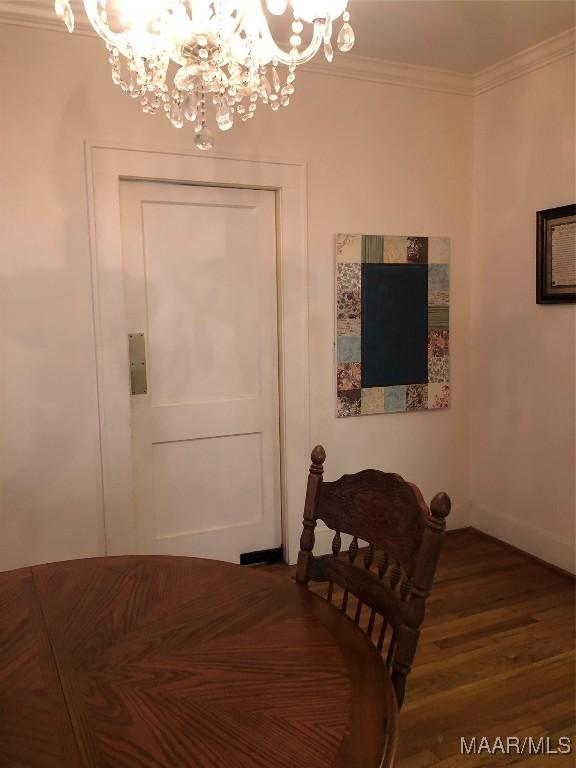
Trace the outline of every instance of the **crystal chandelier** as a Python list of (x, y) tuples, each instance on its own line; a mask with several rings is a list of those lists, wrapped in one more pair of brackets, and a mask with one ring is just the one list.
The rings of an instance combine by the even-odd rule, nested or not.
[[(322, 46), (327, 60), (333, 60), (333, 22), (342, 16), (343, 24), (336, 39), (340, 51), (348, 51), (354, 46), (354, 33), (349, 21), (348, 0), (202, 0), (83, 0), (85, 10), (92, 27), (106, 43), (112, 68), (112, 81), (134, 99), (139, 99), (143, 111), (148, 114), (163, 112), (175, 128), (182, 128), (187, 120), (195, 126), (195, 144), (201, 150), (211, 149), (214, 142), (213, 134), (207, 126), (207, 116), (211, 101), (217, 126), (222, 131), (230, 130), (237, 118), (245, 122), (253, 117), (259, 103), (267, 105), (275, 111), (288, 105), (295, 88), (296, 67), (311, 60)], [(282, 16), (287, 12), (292, 14), (291, 33), (287, 51), (275, 41), (270, 30), (264, 3), (270, 15)], [(55, 11), (71, 33), (74, 28), (74, 16), (69, 0), (55, 0)], [(309, 24), (310, 39), (303, 43), (304, 24)]]

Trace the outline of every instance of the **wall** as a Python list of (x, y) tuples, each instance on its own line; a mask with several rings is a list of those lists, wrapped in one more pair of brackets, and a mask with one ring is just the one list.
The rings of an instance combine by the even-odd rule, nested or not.
[(568, 56), (477, 96), (474, 107), (474, 227), (472, 280), (471, 389), (471, 522), (475, 526), (566, 569), (574, 570), (575, 468), (575, 306), (540, 306), (535, 303), (535, 211), (575, 202), (574, 56)]
[[(261, 110), (253, 121), (218, 136), (218, 152), (308, 161), (310, 296), (310, 442), (322, 442), (328, 451), (327, 478), (369, 466), (397, 471), (421, 485), (427, 499), (442, 488), (454, 498), (452, 525), (466, 525), (468, 492), (467, 363), (472, 150), (472, 106), (470, 97), (303, 73), (292, 105), (278, 115)], [(191, 131), (176, 131), (162, 117), (145, 118), (135, 103), (112, 86), (104, 49), (97, 39), (0, 25), (2, 102), (6, 107), (1, 139), (2, 251), (3, 284), (1, 345), (2, 491), (0, 569), (31, 563), (101, 554), (104, 548), (94, 341), (83, 143), (87, 138), (190, 151), (193, 138)], [(333, 386), (334, 236), (338, 231), (450, 235), (452, 239), (452, 369), (453, 405), (448, 412), (415, 413), (335, 420)]]

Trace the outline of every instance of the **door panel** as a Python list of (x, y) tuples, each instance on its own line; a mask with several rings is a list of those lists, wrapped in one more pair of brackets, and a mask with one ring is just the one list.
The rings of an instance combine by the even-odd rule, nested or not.
[[(152, 400), (154, 405), (173, 403), (224, 400), (258, 396), (260, 392), (259, 358), (260, 352), (258, 338), (254, 338), (260, 315), (260, 259), (249, 253), (253, 230), (257, 227), (256, 208), (174, 204), (144, 202), (143, 207), (149, 347)], [(198, 230), (203, 233), (201, 242), (196, 242), (193, 233)], [(237, 190), (227, 190), (228, 194), (237, 195)]]
[[(164, 506), (160, 530), (156, 531), (160, 538), (174, 537), (182, 533), (197, 534), (255, 524), (262, 520), (263, 509), (260, 466), (262, 462), (260, 433), (155, 444), (153, 449), (154, 461), (156, 504)], [(237, 477), (234, 483), (213, 483), (213, 468), (223, 461), (234, 468)], [(194, 498), (194, 514), (190, 515), (190, 498)]]
[(133, 466), (138, 544), (140, 551), (196, 555), (238, 561), (241, 552), (281, 546), (275, 197), (273, 192), (126, 181), (121, 183), (123, 258), (127, 333), (146, 333), (148, 393), (131, 397)]

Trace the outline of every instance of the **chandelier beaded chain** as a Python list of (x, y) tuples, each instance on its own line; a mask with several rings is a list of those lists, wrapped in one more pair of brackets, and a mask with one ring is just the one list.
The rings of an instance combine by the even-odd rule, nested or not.
[[(259, 104), (267, 105), (274, 111), (287, 106), (295, 90), (296, 68), (312, 59), (322, 46), (327, 60), (331, 62), (334, 55), (332, 43), (334, 21), (342, 17), (343, 24), (337, 37), (337, 46), (343, 53), (352, 49), (355, 38), (345, 0), (265, 0), (266, 9), (272, 15), (281, 16), (290, 11), (293, 17), (288, 52), (277, 44), (271, 33), (263, 0), (83, 0), (85, 11), (92, 26), (106, 44), (112, 69), (112, 81), (134, 99), (138, 99), (145, 114), (163, 113), (175, 128), (182, 128), (187, 121), (195, 126), (195, 144), (199, 149), (208, 150), (214, 146), (213, 132), (207, 127), (207, 108), (211, 103), (216, 124), (221, 131), (230, 130), (236, 120), (246, 121), (252, 119)], [(55, 12), (71, 33), (74, 29), (74, 16), (69, 0), (55, 0)], [(311, 25), (311, 40), (303, 45), (304, 24)]]

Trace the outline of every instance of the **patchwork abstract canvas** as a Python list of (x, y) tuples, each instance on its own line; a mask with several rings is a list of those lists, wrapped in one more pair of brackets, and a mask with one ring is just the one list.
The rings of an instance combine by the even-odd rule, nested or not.
[(449, 276), (450, 240), (445, 237), (391, 236), (340, 234), (336, 240), (337, 413), (339, 417), (448, 408), (450, 399), (449, 368)]

